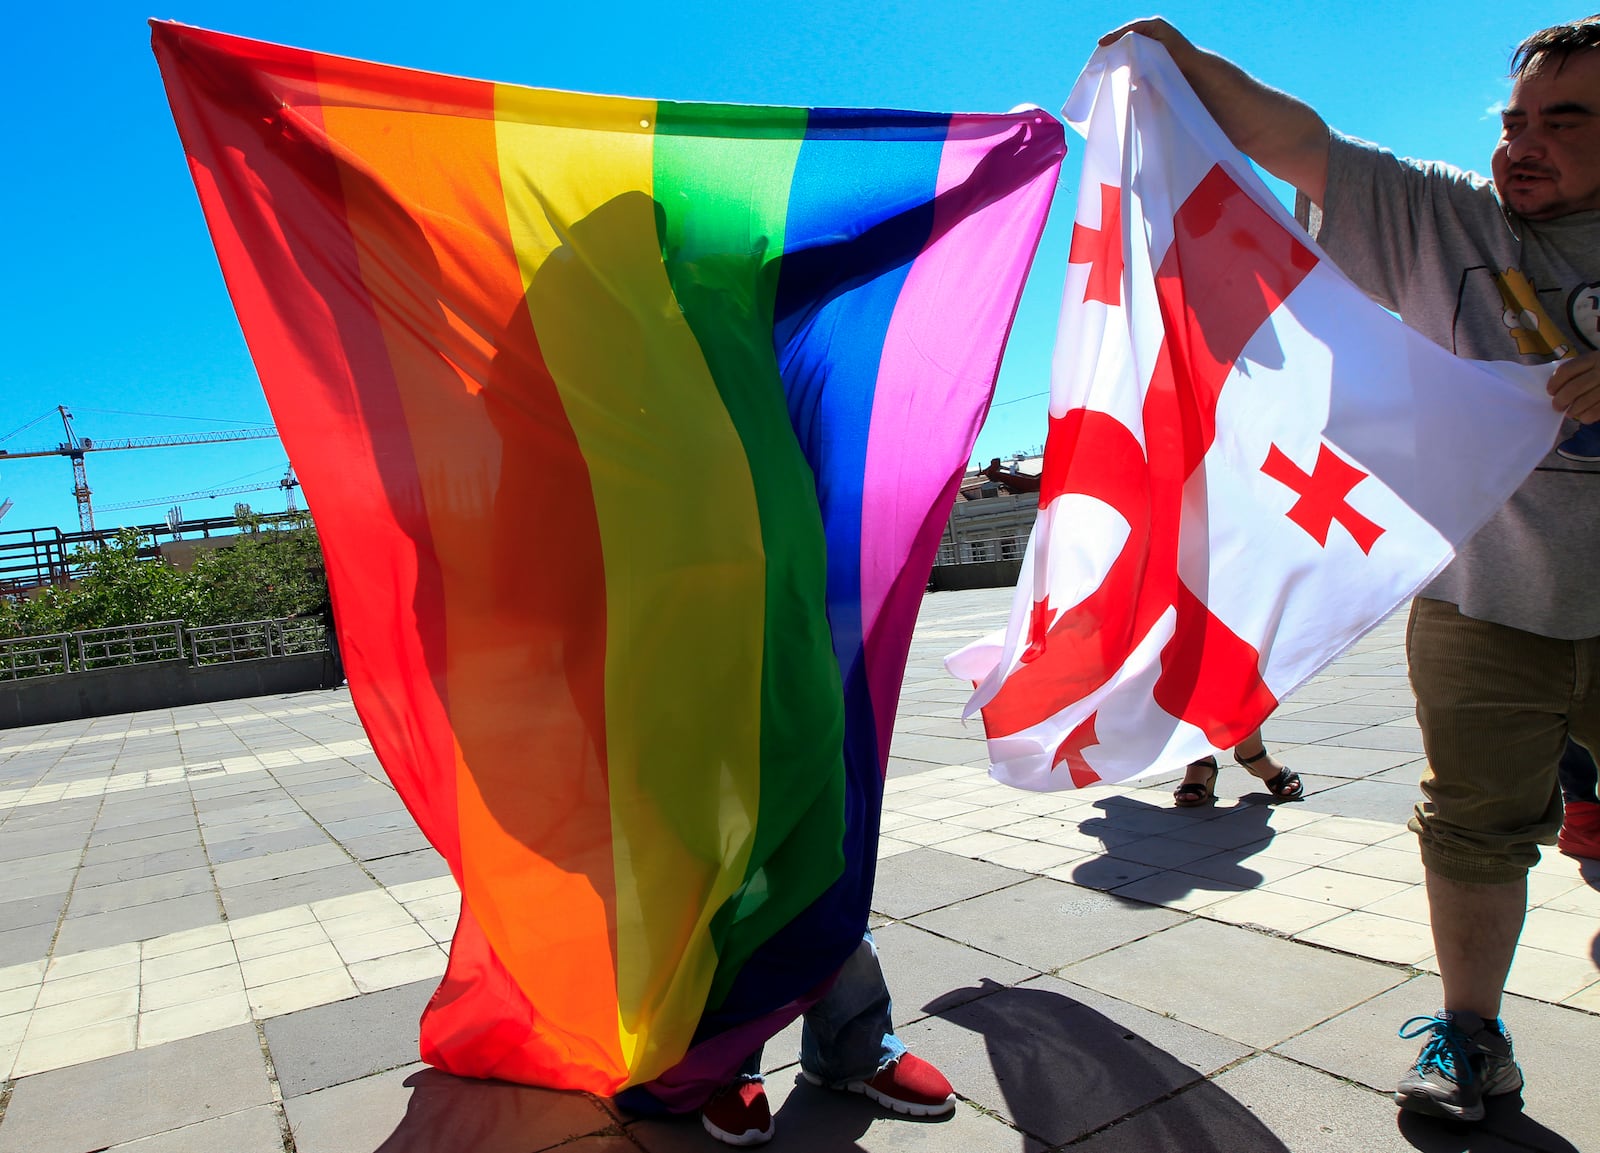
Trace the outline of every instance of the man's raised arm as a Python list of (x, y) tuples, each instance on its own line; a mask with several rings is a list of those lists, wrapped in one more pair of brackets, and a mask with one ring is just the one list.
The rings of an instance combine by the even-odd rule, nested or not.
[(1320, 205), (1327, 185), (1329, 128), (1314, 109), (1286, 93), (1267, 86), (1221, 56), (1195, 46), (1165, 19), (1149, 18), (1126, 24), (1101, 38), (1100, 45), (1108, 45), (1128, 33), (1137, 33), (1163, 44), (1199, 98), (1234, 145), (1272, 175), (1287, 182)]

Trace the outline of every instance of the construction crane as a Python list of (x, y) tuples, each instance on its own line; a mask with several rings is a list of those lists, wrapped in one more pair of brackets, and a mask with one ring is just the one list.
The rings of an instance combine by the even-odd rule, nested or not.
[(12, 460), (46, 456), (67, 456), (72, 462), (75, 500), (77, 504), (81, 532), (94, 532), (94, 523), (91, 496), (84, 465), (84, 454), (93, 451), (113, 451), (241, 441), (277, 437), (277, 430), (270, 425), (202, 433), (139, 437), (110, 441), (96, 441), (78, 436), (72, 425), (72, 415), (65, 406), (56, 406), (63, 424), (65, 439), (56, 448), (17, 452), (0, 451), (0, 458)]
[(296, 493), (299, 483), (291, 464), (280, 479), (274, 481), (198, 490), (169, 496), (101, 505), (100, 511), (105, 512), (136, 509), (181, 502), (187, 500), (206, 499), (230, 495), (278, 489), (285, 491), (286, 511), (292, 513), (299, 510)]

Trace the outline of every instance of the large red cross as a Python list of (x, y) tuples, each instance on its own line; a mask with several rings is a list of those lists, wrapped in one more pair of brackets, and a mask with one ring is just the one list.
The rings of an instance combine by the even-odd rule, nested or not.
[(1124, 262), (1122, 247), (1123, 238), (1121, 188), (1102, 184), (1101, 189), (1101, 221), (1099, 230), (1088, 228), (1075, 222), (1069, 255), (1069, 263), (1090, 263), (1091, 267), (1085, 288), (1084, 302), (1099, 301), (1117, 307), (1121, 301), (1120, 289)]
[[(1316, 263), (1316, 258), (1297, 237), (1258, 205), (1218, 166), (1200, 182), (1174, 215), (1174, 239), (1156, 274), (1156, 298), (1166, 334), (1144, 393), (1141, 442), (1125, 424), (1105, 412), (1080, 407), (1050, 419), (1040, 506), (1068, 493), (1101, 500), (1125, 518), (1131, 531), (1099, 587), (1077, 605), (1063, 611), (1037, 604), (1030, 634), (1029, 659), (1012, 672), (983, 711), (988, 737), (1001, 738), (1035, 726), (1108, 682), (1167, 613), (1175, 614), (1174, 635), (1161, 652), (1154, 699), (1165, 712), (1202, 728), (1218, 747), (1230, 747), (1249, 730), (1221, 718), (1265, 715), (1277, 702), (1260, 677), (1260, 654), (1211, 613), (1203, 598), (1178, 581), (1177, 562), (1185, 483), (1214, 442), (1218, 396), (1246, 344)], [(1072, 260), (1094, 260), (1086, 296), (1115, 304), (1121, 297), (1121, 192), (1102, 185), (1102, 229), (1076, 229)], [(1092, 720), (1076, 728), (1057, 755), (1076, 779), (1091, 774), (1082, 751), (1095, 742)], [(1120, 229), (1114, 239), (1107, 226), (1114, 217)]]
[(1368, 475), (1336, 455), (1323, 442), (1311, 473), (1307, 474), (1273, 443), (1261, 471), (1267, 476), (1282, 483), (1297, 493), (1298, 499), (1286, 515), (1325, 548), (1332, 523), (1336, 520), (1345, 527), (1365, 555), (1386, 530), (1359, 513), (1347, 502), (1346, 497)]

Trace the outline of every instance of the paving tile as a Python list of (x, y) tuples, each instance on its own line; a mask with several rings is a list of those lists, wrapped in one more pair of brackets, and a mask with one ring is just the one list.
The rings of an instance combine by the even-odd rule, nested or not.
[(144, 1013), (160, 1009), (164, 1009), (230, 993), (242, 993), (245, 988), (240, 968), (230, 958), (227, 964), (161, 980), (144, 980), (139, 989), (139, 1009)]
[(391, 898), (359, 911), (340, 916), (333, 916), (318, 912), (318, 920), (327, 935), (336, 939), (350, 939), (385, 930), (413, 926), (416, 919), (415, 915), (396, 900)]
[(925, 930), (1043, 972), (1160, 930), (1183, 919), (1183, 914), (1123, 900), (1094, 890), (1045, 878), (1037, 878), (918, 916), (911, 922)]
[[(1317, 1024), (1407, 979), (1396, 968), (1316, 950), (1241, 928), (1194, 919), (1062, 970), (1062, 978), (1160, 1013), (1170, 1013), (1200, 1028), (1259, 1048), (1271, 1045)], [(1192, 982), (1171, 980), (1173, 973), (1227, 974), (1227, 978), (1212, 980), (1201, 997)], [(1270, 989), (1283, 989), (1286, 974), (1295, 974), (1293, 997), (1261, 996), (1262, 982)]]
[(230, 926), (221, 922), (145, 940), (140, 945), (140, 955), (143, 960), (148, 961), (182, 952), (194, 950), (230, 941)]
[(1329, 905), (1319, 900), (1303, 900), (1299, 897), (1289, 897), (1281, 892), (1268, 892), (1264, 888), (1213, 902), (1202, 909), (1202, 915), (1212, 920), (1262, 929), (1289, 937), (1342, 915), (1338, 905)]
[(233, 942), (239, 960), (251, 960), (317, 945), (329, 943), (328, 935), (320, 924), (314, 922), (263, 933), (244, 936)]
[(883, 864), (878, 870), (872, 902), (873, 909), (894, 918), (903, 919), (983, 893), (990, 892), (1027, 879), (1028, 874), (929, 849), (900, 855)]
[(1563, 1004), (1586, 1011), (1592, 1014), (1600, 1015), (1600, 982), (1596, 982), (1564, 1000)]
[(1595, 957), (1600, 954), (1600, 927), (1592, 917), (1546, 908), (1536, 908), (1528, 912), (1520, 941), (1532, 947), (1574, 957)]
[(144, 841), (172, 833), (189, 833), (195, 829), (195, 819), (192, 812), (126, 824), (114, 824), (109, 827), (97, 826), (89, 842), (91, 848), (130, 841)]
[[(274, 1066), (285, 1097), (293, 1097), (417, 1061), (420, 1014), (438, 982), (426, 980), (276, 1017), (264, 1023)], [(328, 1037), (342, 1037), (344, 1044), (329, 1046)]]
[(200, 845), (198, 831), (172, 833), (145, 839), (98, 846), (89, 848), (83, 857), (85, 868), (115, 862), (124, 862), (152, 855), (195, 848)]
[(575, 1151), (572, 1138), (617, 1130), (615, 1120), (591, 1098), (584, 1095), (456, 1078), (413, 1064), (374, 1076), (367, 1076), (286, 1100), (285, 1107), (298, 1153), (344, 1153), (381, 1148), (388, 1153), (526, 1153), (558, 1146)]
[(248, 858), (220, 863), (215, 866), (216, 883), (221, 887), (236, 889), (263, 881), (275, 881), (349, 863), (349, 856), (337, 844), (325, 843), (320, 845), (291, 849)]
[[(0, 929), (11, 929), (39, 925), (48, 925), (53, 929), (66, 904), (67, 893), (64, 886), (61, 891), (0, 902)], [(61, 884), (59, 877), (52, 883)]]
[(328, 835), (307, 818), (301, 817), (292, 828), (261, 834), (252, 829), (254, 822), (248, 821), (242, 822), (240, 835), (235, 837), (207, 837), (207, 850), (210, 860), (218, 864), (256, 858), (289, 850), (326, 845), (329, 841)]
[(37, 1003), (41, 1007), (63, 1004), (72, 1001), (137, 987), (140, 982), (139, 962), (136, 956), (133, 962), (69, 976), (52, 974), (44, 982)]
[(260, 881), (221, 889), (222, 900), (230, 918), (248, 917), (343, 894), (373, 889), (373, 882), (357, 865), (347, 862), (343, 864), (298, 874), (288, 878)]
[[(132, 1014), (108, 1019), (95, 1018), (96, 1023), (65, 1031), (26, 1036), (17, 1050), (12, 1076), (20, 1078), (134, 1050), (136, 1039), (136, 1020)], [(6, 1150), (3, 1140), (8, 1134), (0, 1130), (0, 1151)]]
[(121, 1054), (18, 1079), (0, 1131), (0, 1153), (84, 1153), (270, 1103), (272, 1095), (253, 1025), (246, 1025), (145, 1050)]
[[(961, 1096), (1049, 1146), (1067, 1142), (1157, 1100), (1239, 1056), (1243, 1049), (1183, 1025), (1122, 1005), (1112, 1015), (1076, 999), (1067, 983), (1043, 979), (959, 1005), (898, 1031), (913, 1051), (940, 1066)], [(1180, 1047), (1189, 1061), (1171, 1052)]]
[[(1386, 1094), (1375, 1092), (1266, 1053), (1245, 1062), (1214, 1080), (1213, 1089), (1248, 1109), (1271, 1134), (1275, 1144), (1250, 1148), (1326, 1151), (1330, 1153), (1413, 1153), (1417, 1149), (1470, 1149), (1477, 1153), (1512, 1153), (1512, 1147), (1496, 1142), (1483, 1143), (1475, 1132), (1468, 1145), (1451, 1142), (1447, 1134), (1460, 1132), (1459, 1128), (1425, 1123), (1419, 1127), (1397, 1122), (1397, 1109)], [(1423, 1140), (1407, 1137), (1416, 1132)]]
[(1413, 887), (1410, 883), (1354, 874), (1342, 873), (1329, 868), (1316, 867), (1266, 884), (1264, 890), (1311, 901), (1320, 902), (1346, 909), (1361, 908), (1401, 893)]
[(242, 961), (240, 965), (246, 984), (251, 987), (269, 984), (299, 976), (331, 969), (344, 969), (344, 964), (332, 944), (320, 944)]
[(84, 998), (40, 1008), (36, 1007), (32, 1012), (27, 1037), (33, 1038), (81, 1029), (106, 1020), (132, 1016), (136, 1012), (138, 1003), (138, 987), (134, 985)]
[(138, 1045), (141, 1049), (224, 1029), (250, 1020), (250, 1010), (242, 986), (235, 991), (183, 1002), (176, 1005), (140, 1013)]
[(359, 992), (349, 973), (342, 968), (319, 972), (250, 988), (246, 993), (253, 1015), (261, 1020), (353, 997)]
[(1558, 954), (1519, 944), (1505, 984), (1506, 991), (1545, 1001), (1564, 1001), (1600, 979), (1600, 967), (1594, 959)]
[(283, 1140), (278, 1111), (274, 1107), (263, 1105), (217, 1117), (148, 1137), (110, 1147), (105, 1153), (239, 1153), (283, 1153)]
[(1057, 867), (1045, 870), (1046, 877), (1086, 888), (1111, 891), (1164, 871), (1161, 866), (1142, 864), (1114, 856), (1091, 854)]
[(86, 865), (78, 871), (78, 884), (85, 886), (97, 886), (122, 881), (137, 881), (148, 876), (161, 876), (165, 873), (180, 873), (193, 868), (203, 868), (206, 864), (205, 850), (195, 843), (184, 848), (152, 853), (139, 857), (129, 857), (125, 860), (109, 860), (106, 864)]
[(56, 941), (56, 951), (77, 952), (121, 942), (136, 942), (178, 931), (216, 923), (220, 918), (215, 896), (205, 893), (79, 917), (68, 916), (62, 923)]
[(420, 936), (428, 942), (425, 946), (398, 953), (352, 962), (348, 966), (349, 973), (359, 990), (365, 993), (431, 978), (436, 982), (446, 969), (447, 956), (424, 930)]
[(0, 966), (9, 967), (30, 962), (43, 957), (48, 953), (56, 929), (52, 923), (0, 931)]
[(413, 880), (390, 885), (386, 888), (391, 897), (410, 906), (416, 901), (446, 897), (459, 902), (459, 890), (451, 876), (447, 873), (435, 877)]
[[(984, 853), (981, 857), (990, 863), (1025, 872), (1041, 874), (1084, 859), (1088, 855), (1075, 849), (1032, 841), (1028, 841), (1014, 847), (1004, 847)], [(947, 852), (953, 849), (953, 842), (940, 847)]]
[(40, 983), (43, 979), (47, 965), (46, 961), (41, 959), (0, 969), (0, 992), (17, 989)]
[(147, 958), (141, 961), (140, 979), (146, 985), (184, 978), (189, 975), (215, 969), (222, 966), (234, 967), (237, 959), (232, 941), (225, 939), (218, 943)]
[(928, 1013), (937, 1012), (988, 993), (998, 986), (1010, 985), (1035, 975), (1036, 971), (937, 936), (906, 923), (890, 924), (874, 932), (885, 974), (894, 1002), (894, 1020), (901, 1024)]
[[(958, 1102), (955, 1113), (944, 1118), (920, 1119), (890, 1114), (858, 1095), (834, 1092), (807, 1084), (792, 1069), (767, 1077), (767, 1089), (777, 1132), (774, 1146), (823, 1153), (827, 1151), (866, 1150), (876, 1153), (1040, 1153), (1044, 1146), (965, 1102)], [(648, 1153), (706, 1153), (707, 1136), (695, 1116), (658, 1120), (629, 1120), (626, 1138)], [(561, 1153), (611, 1153), (599, 1143), (609, 1138), (595, 1137), (560, 1146)]]
[[(1527, 1079), (1521, 1098), (1523, 1113), (1507, 1108), (1493, 1109), (1482, 1128), (1535, 1150), (1588, 1149), (1600, 1128), (1600, 1102), (1592, 1094), (1572, 1092), (1572, 1070), (1600, 1067), (1600, 1030), (1594, 1016), (1571, 1009), (1510, 996), (1502, 1007), (1502, 1015), (1514, 1036), (1517, 1056)], [(1278, 1046), (1275, 1051), (1348, 1080), (1385, 1092), (1416, 1056), (1421, 1041), (1400, 1039), (1395, 1031), (1410, 1017), (1432, 1015), (1441, 1001), (1442, 988), (1436, 976), (1419, 976)]]
[(316, 923), (315, 913), (309, 905), (294, 905), (263, 913), (231, 918), (228, 925), (231, 936), (237, 943), (249, 937), (276, 932), (288, 928)]
[(37, 1002), (39, 988), (36, 984), (0, 991), (0, 1016), (8, 1017), (15, 1014), (26, 1014), (31, 1012)]
[(1415, 965), (1434, 952), (1431, 930), (1425, 925), (1362, 911), (1356, 911), (1341, 915), (1295, 934), (1297, 940), (1323, 945), (1353, 955), (1405, 965)]

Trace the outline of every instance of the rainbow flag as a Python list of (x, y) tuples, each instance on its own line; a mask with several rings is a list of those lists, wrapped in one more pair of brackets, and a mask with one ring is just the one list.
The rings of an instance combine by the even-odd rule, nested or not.
[(423, 1058), (451, 1072), (606, 1093), (644, 1084), (671, 1108), (693, 1108), (754, 1048), (812, 1002), (859, 941), (867, 919), (887, 751), (911, 630), (944, 522), (982, 419), (1065, 148), (1060, 124), (1042, 112), (973, 116), (684, 104), (539, 90), (393, 68), (153, 21), (153, 44), (221, 267), (279, 429), (319, 524), (352, 697), (383, 766), (463, 891), (447, 974), (422, 1019)]

